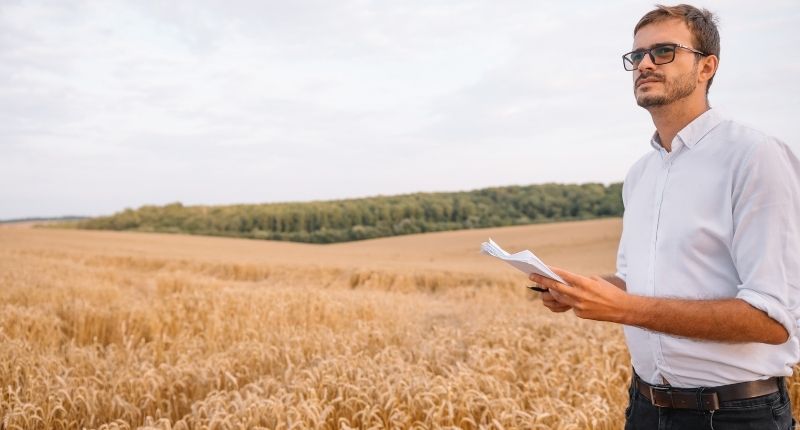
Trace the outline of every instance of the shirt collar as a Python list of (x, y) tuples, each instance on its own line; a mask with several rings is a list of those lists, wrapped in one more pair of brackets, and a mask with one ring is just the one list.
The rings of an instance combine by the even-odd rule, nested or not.
[[(710, 109), (705, 112), (696, 118), (679, 131), (672, 145), (673, 151), (682, 145), (686, 146), (690, 150), (697, 144), (713, 129), (723, 121), (722, 117), (715, 109)], [(651, 146), (659, 152), (663, 150), (657, 130), (653, 135), (650, 141)]]

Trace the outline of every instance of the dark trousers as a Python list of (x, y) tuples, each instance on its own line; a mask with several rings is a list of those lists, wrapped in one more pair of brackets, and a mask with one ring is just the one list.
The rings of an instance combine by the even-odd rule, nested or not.
[(666, 408), (658, 408), (638, 392), (633, 381), (629, 390), (629, 405), (625, 412), (626, 416), (625, 430), (742, 430), (746, 429), (759, 430), (791, 430), (795, 428), (795, 421), (792, 416), (791, 404), (784, 379), (783, 378), (778, 392), (764, 396), (743, 400), (721, 402), (719, 410), (712, 411)]

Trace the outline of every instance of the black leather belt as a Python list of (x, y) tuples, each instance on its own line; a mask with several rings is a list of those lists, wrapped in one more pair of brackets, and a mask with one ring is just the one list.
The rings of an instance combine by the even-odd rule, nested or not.
[(666, 385), (651, 385), (642, 380), (638, 375), (634, 375), (637, 391), (650, 401), (655, 407), (704, 410), (708, 411), (719, 410), (721, 402), (748, 399), (778, 392), (783, 378), (777, 377), (761, 380), (707, 388), (679, 388)]

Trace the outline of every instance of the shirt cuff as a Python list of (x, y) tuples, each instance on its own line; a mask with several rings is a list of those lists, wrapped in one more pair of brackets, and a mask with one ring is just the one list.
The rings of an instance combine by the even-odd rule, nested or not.
[(737, 298), (745, 301), (752, 306), (764, 312), (770, 317), (785, 327), (788, 333), (790, 338), (797, 336), (798, 326), (798, 321), (787, 308), (771, 296), (749, 289), (741, 289), (735, 298)]

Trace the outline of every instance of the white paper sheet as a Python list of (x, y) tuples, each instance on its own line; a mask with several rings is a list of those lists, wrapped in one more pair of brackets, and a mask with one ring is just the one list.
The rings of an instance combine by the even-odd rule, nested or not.
[(487, 242), (483, 242), (481, 246), (481, 251), (485, 254), (492, 256), (507, 262), (527, 275), (535, 273), (568, 285), (563, 279), (556, 274), (534, 254), (529, 250), (520, 251), (514, 254), (510, 254), (504, 250), (490, 238)]

